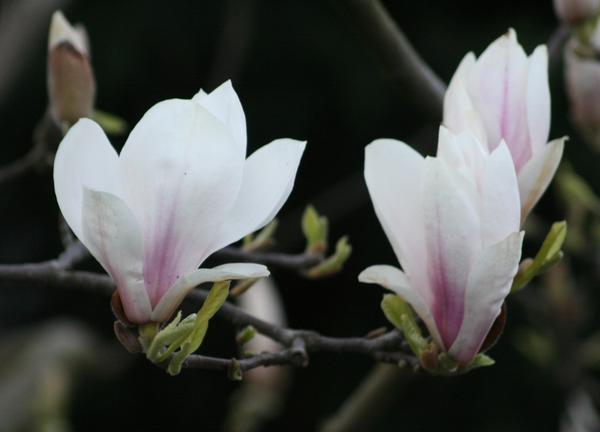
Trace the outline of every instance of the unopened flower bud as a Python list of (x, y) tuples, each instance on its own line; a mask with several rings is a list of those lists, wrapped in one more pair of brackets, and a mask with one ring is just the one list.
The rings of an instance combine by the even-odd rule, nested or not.
[(579, 50), (577, 41), (573, 38), (568, 44), (565, 51), (565, 60), (566, 68), (565, 72), (566, 88), (570, 103), (570, 108), (572, 119), (587, 142), (600, 150), (600, 62), (593, 56), (588, 57)]
[(584, 21), (593, 17), (596, 12), (600, 9), (600, 0), (554, 0), (554, 7), (557, 17), (566, 24), (571, 25), (576, 25)]
[(50, 110), (52, 117), (57, 124), (70, 126), (76, 122), (79, 118), (92, 116), (96, 86), (92, 68), (90, 63), (87, 36), (84, 29), (80, 27), (72, 27), (61, 12), (57, 11), (53, 14), (50, 27), (48, 47), (48, 86)]

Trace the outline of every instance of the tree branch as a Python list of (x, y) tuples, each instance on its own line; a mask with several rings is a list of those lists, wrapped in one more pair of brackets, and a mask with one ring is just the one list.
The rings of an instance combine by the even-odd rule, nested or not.
[(289, 254), (273, 252), (258, 252), (256, 251), (248, 252), (236, 247), (228, 246), (214, 253), (213, 256), (226, 260), (235, 261), (251, 262), (275, 266), (291, 270), (298, 271), (305, 270), (318, 264), (323, 260), (323, 255), (319, 254), (309, 254), (305, 253), (299, 254)]
[(446, 86), (418, 54), (402, 31), (379, 0), (335, 0), (340, 9), (347, 12), (351, 20), (360, 28), (361, 33), (374, 51), (378, 54), (383, 65), (390, 77), (401, 86), (403, 94), (410, 93), (415, 101), (421, 108), (435, 119), (441, 118), (444, 94)]
[[(343, 354), (350, 353), (366, 355), (378, 361), (392, 363), (405, 362), (411, 365), (418, 365), (418, 360), (412, 355), (400, 333), (394, 330), (374, 338), (362, 337), (331, 337), (322, 335), (314, 331), (287, 328), (264, 321), (247, 313), (239, 307), (226, 302), (216, 314), (237, 327), (253, 326), (257, 332), (278, 342), (285, 347), (283, 351), (276, 353), (262, 353), (252, 357), (238, 360), (197, 355), (190, 356), (185, 363), (186, 368), (201, 368), (231, 371), (237, 365), (242, 372), (259, 367), (279, 365), (305, 366), (308, 362), (309, 353), (326, 352)], [(55, 260), (34, 264), (0, 265), (0, 282), (12, 282), (57, 288), (80, 289), (111, 296), (116, 287), (109, 276), (88, 272), (67, 270), (81, 257), (82, 249), (81, 243), (75, 242)], [(187, 300), (199, 304), (207, 298), (208, 291), (201, 289), (195, 289), (188, 295)]]

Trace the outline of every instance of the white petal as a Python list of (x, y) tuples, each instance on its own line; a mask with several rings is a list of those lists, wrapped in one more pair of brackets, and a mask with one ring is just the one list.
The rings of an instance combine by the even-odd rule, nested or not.
[(527, 111), (529, 134), (532, 147), (532, 153), (535, 154), (540, 151), (545, 146), (548, 139), (550, 126), (550, 93), (548, 79), (548, 58), (546, 46), (538, 46), (529, 58), (527, 92)]
[(410, 287), (410, 283), (407, 276), (399, 269), (395, 267), (387, 265), (375, 265), (369, 267), (361, 272), (358, 277), (359, 281), (365, 283), (377, 284), (394, 292), (410, 304), (419, 317), (423, 320), (432, 336), (437, 343), (442, 346), (439, 334), (430, 310), (420, 293)]
[(150, 321), (151, 305), (144, 285), (143, 274), (143, 252), (141, 234), (134, 216), (121, 199), (110, 193), (95, 191), (85, 188), (84, 192), (82, 213), (83, 223), (82, 229), (83, 235), (82, 240), (92, 254), (112, 277), (116, 284), (127, 318), (133, 323), (145, 323)]
[(423, 222), (425, 226), (425, 239), (427, 247), (427, 255), (430, 296), (431, 300), (429, 304), (439, 332), (446, 348), (452, 343), (460, 327), (464, 303), (464, 293), (470, 268), (481, 248), (479, 201), (475, 184), (448, 165), (444, 160), (427, 157), (425, 161), (422, 190), (423, 204)]
[(234, 201), (240, 187), (244, 155), (223, 123), (200, 105), (189, 100), (168, 100), (159, 103), (150, 109), (132, 131), (122, 151), (120, 158), (120, 167), (125, 189), (126, 202), (141, 223), (144, 242), (144, 277), (154, 307), (163, 293), (171, 287), (177, 278), (197, 268), (206, 257), (213, 239)]
[[(373, 142), (365, 148), (365, 179), (376, 214), (400, 263), (413, 282), (413, 288), (421, 290), (426, 282), (427, 255), (425, 251), (420, 188), (422, 181), (422, 176), (424, 160), (422, 156), (406, 144), (392, 139), (381, 139)], [(420, 294), (425, 296), (425, 291)]]
[(488, 150), (478, 138), (473, 134), (471, 130), (466, 130), (455, 135), (442, 125), (439, 130), (439, 134), (437, 156), (445, 161), (451, 166), (457, 169), (468, 178), (472, 179), (477, 185), (481, 182), (484, 169), (488, 155)]
[(476, 62), (475, 57), (473, 53), (468, 53), (462, 60), (450, 82), (444, 98), (443, 115), (443, 124), (455, 133), (461, 132), (465, 130), (469, 130), (474, 133), (480, 142), (487, 147), (487, 140), (485, 127), (482, 118), (475, 108), (468, 92), (468, 84), (471, 79), (471, 74)]
[(246, 152), (247, 132), (245, 115), (240, 101), (237, 94), (233, 88), (230, 79), (208, 94), (201, 90), (191, 99), (205, 108), (226, 125), (231, 134), (245, 154)]
[(472, 79), (469, 83), (469, 91), (476, 109), (482, 117), (486, 128), (488, 144), (491, 151), (500, 144), (500, 140), (504, 138), (509, 148), (518, 171), (530, 156), (531, 152), (529, 141), (526, 107), (527, 76), (528, 62), (526, 54), (516, 40), (516, 36), (514, 30), (509, 30), (508, 34), (503, 36), (492, 43), (479, 58), (473, 70)]
[(520, 222), (520, 200), (517, 179), (511, 155), (505, 143), (501, 142), (500, 146), (496, 148), (487, 160), (484, 171), (482, 185), (482, 233), (483, 249), (504, 240), (509, 234), (519, 230)]
[(261, 228), (273, 219), (287, 199), (293, 187), (296, 174), (306, 143), (290, 139), (278, 139), (262, 147), (253, 153), (245, 162), (242, 184), (235, 203), (229, 214), (225, 219), (211, 249), (217, 250), (238, 240), (248, 234)]
[(548, 143), (543, 150), (534, 155), (524, 167), (518, 175), (518, 179), (521, 202), (521, 221), (523, 222), (531, 210), (535, 205), (547, 188), (557, 169), (561, 159), (566, 138), (559, 138)]
[(248, 263), (229, 263), (209, 269), (200, 269), (179, 278), (176, 283), (172, 286), (162, 298), (152, 313), (152, 320), (156, 322), (162, 322), (167, 320), (191, 290), (202, 283), (230, 280), (265, 277), (269, 275), (269, 271), (264, 265)]
[(509, 293), (512, 281), (517, 271), (520, 258), (523, 233), (514, 232), (502, 241), (483, 251), (472, 269), (465, 294), (464, 318), (459, 334), (449, 350), (449, 354), (458, 361), (464, 364), (468, 363), (478, 352), (494, 321), (500, 312), (503, 301)]
[(68, 43), (74, 47), (80, 54), (88, 55), (88, 46), (85, 34), (81, 32), (81, 30), (71, 25), (60, 10), (53, 12), (50, 27), (48, 41), (48, 48), (49, 50), (63, 43)]
[(54, 187), (60, 209), (65, 219), (77, 237), (82, 240), (82, 228), (81, 215), (83, 199), (83, 188), (87, 187), (92, 189), (116, 194), (118, 189), (117, 153), (113, 148), (101, 128), (94, 122), (88, 119), (81, 119), (70, 129), (60, 144), (55, 157), (54, 166)]

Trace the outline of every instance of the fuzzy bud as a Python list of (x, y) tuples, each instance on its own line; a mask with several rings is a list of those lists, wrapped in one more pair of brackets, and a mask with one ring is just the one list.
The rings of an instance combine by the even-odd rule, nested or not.
[(600, 8), (600, 0), (554, 0), (554, 7), (556, 15), (563, 22), (571, 26), (579, 24), (593, 17)]
[(48, 47), (48, 86), (50, 110), (52, 117), (57, 124), (69, 126), (73, 124), (82, 117), (91, 117), (93, 110), (96, 87), (93, 71), (90, 63), (87, 36), (84, 29), (80, 27), (72, 27), (61, 12), (57, 11), (53, 14), (50, 27)]

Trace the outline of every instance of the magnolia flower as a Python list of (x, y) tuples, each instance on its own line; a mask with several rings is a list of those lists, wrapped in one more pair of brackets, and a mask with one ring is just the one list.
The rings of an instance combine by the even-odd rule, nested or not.
[(497, 148), (502, 140), (506, 142), (513, 160), (518, 179), (521, 204), (521, 220), (525, 218), (544, 192), (551, 180), (561, 159), (565, 138), (556, 139), (547, 144), (550, 124), (550, 98), (547, 67), (547, 51), (545, 46), (538, 46), (529, 58), (517, 41), (515, 31), (511, 30), (491, 44), (477, 60), (472, 52), (465, 56), (451, 80), (444, 102), (444, 125), (454, 132), (472, 130), (484, 147), (491, 151)]
[(491, 152), (485, 151), (474, 135), (469, 132), (454, 135), (442, 127), (440, 131), (438, 157), (423, 157), (404, 143), (389, 139), (376, 140), (365, 148), (365, 178), (376, 213), (404, 271), (389, 265), (378, 265), (367, 268), (359, 276), (359, 281), (378, 284), (395, 292), (410, 304), (426, 325), (436, 344), (461, 364), (468, 364), (478, 352), (508, 293), (517, 270), (521, 253), (522, 235), (519, 231), (520, 208), (516, 175), (507, 145), (503, 141)]
[(167, 320), (192, 288), (202, 282), (266, 276), (268, 272), (265, 266), (254, 264), (228, 264), (210, 269), (197, 269), (210, 254), (262, 227), (274, 217), (289, 196), (305, 143), (289, 139), (279, 139), (259, 149), (246, 159), (246, 127), (243, 109), (230, 83), (226, 82), (209, 95), (201, 91), (190, 100), (173, 99), (160, 102), (149, 110), (132, 131), (118, 156), (98, 124), (83, 118), (68, 132), (57, 151), (54, 169), (55, 190), (60, 208), (71, 229), (113, 278), (127, 317), (132, 323), (161, 322)]
[(48, 85), (50, 113), (57, 124), (66, 124), (71, 125), (76, 122), (79, 118), (91, 116), (93, 110), (96, 86), (93, 71), (90, 63), (87, 36), (83, 27), (72, 27), (61, 12), (57, 11), (53, 14), (50, 27), (48, 43)]

